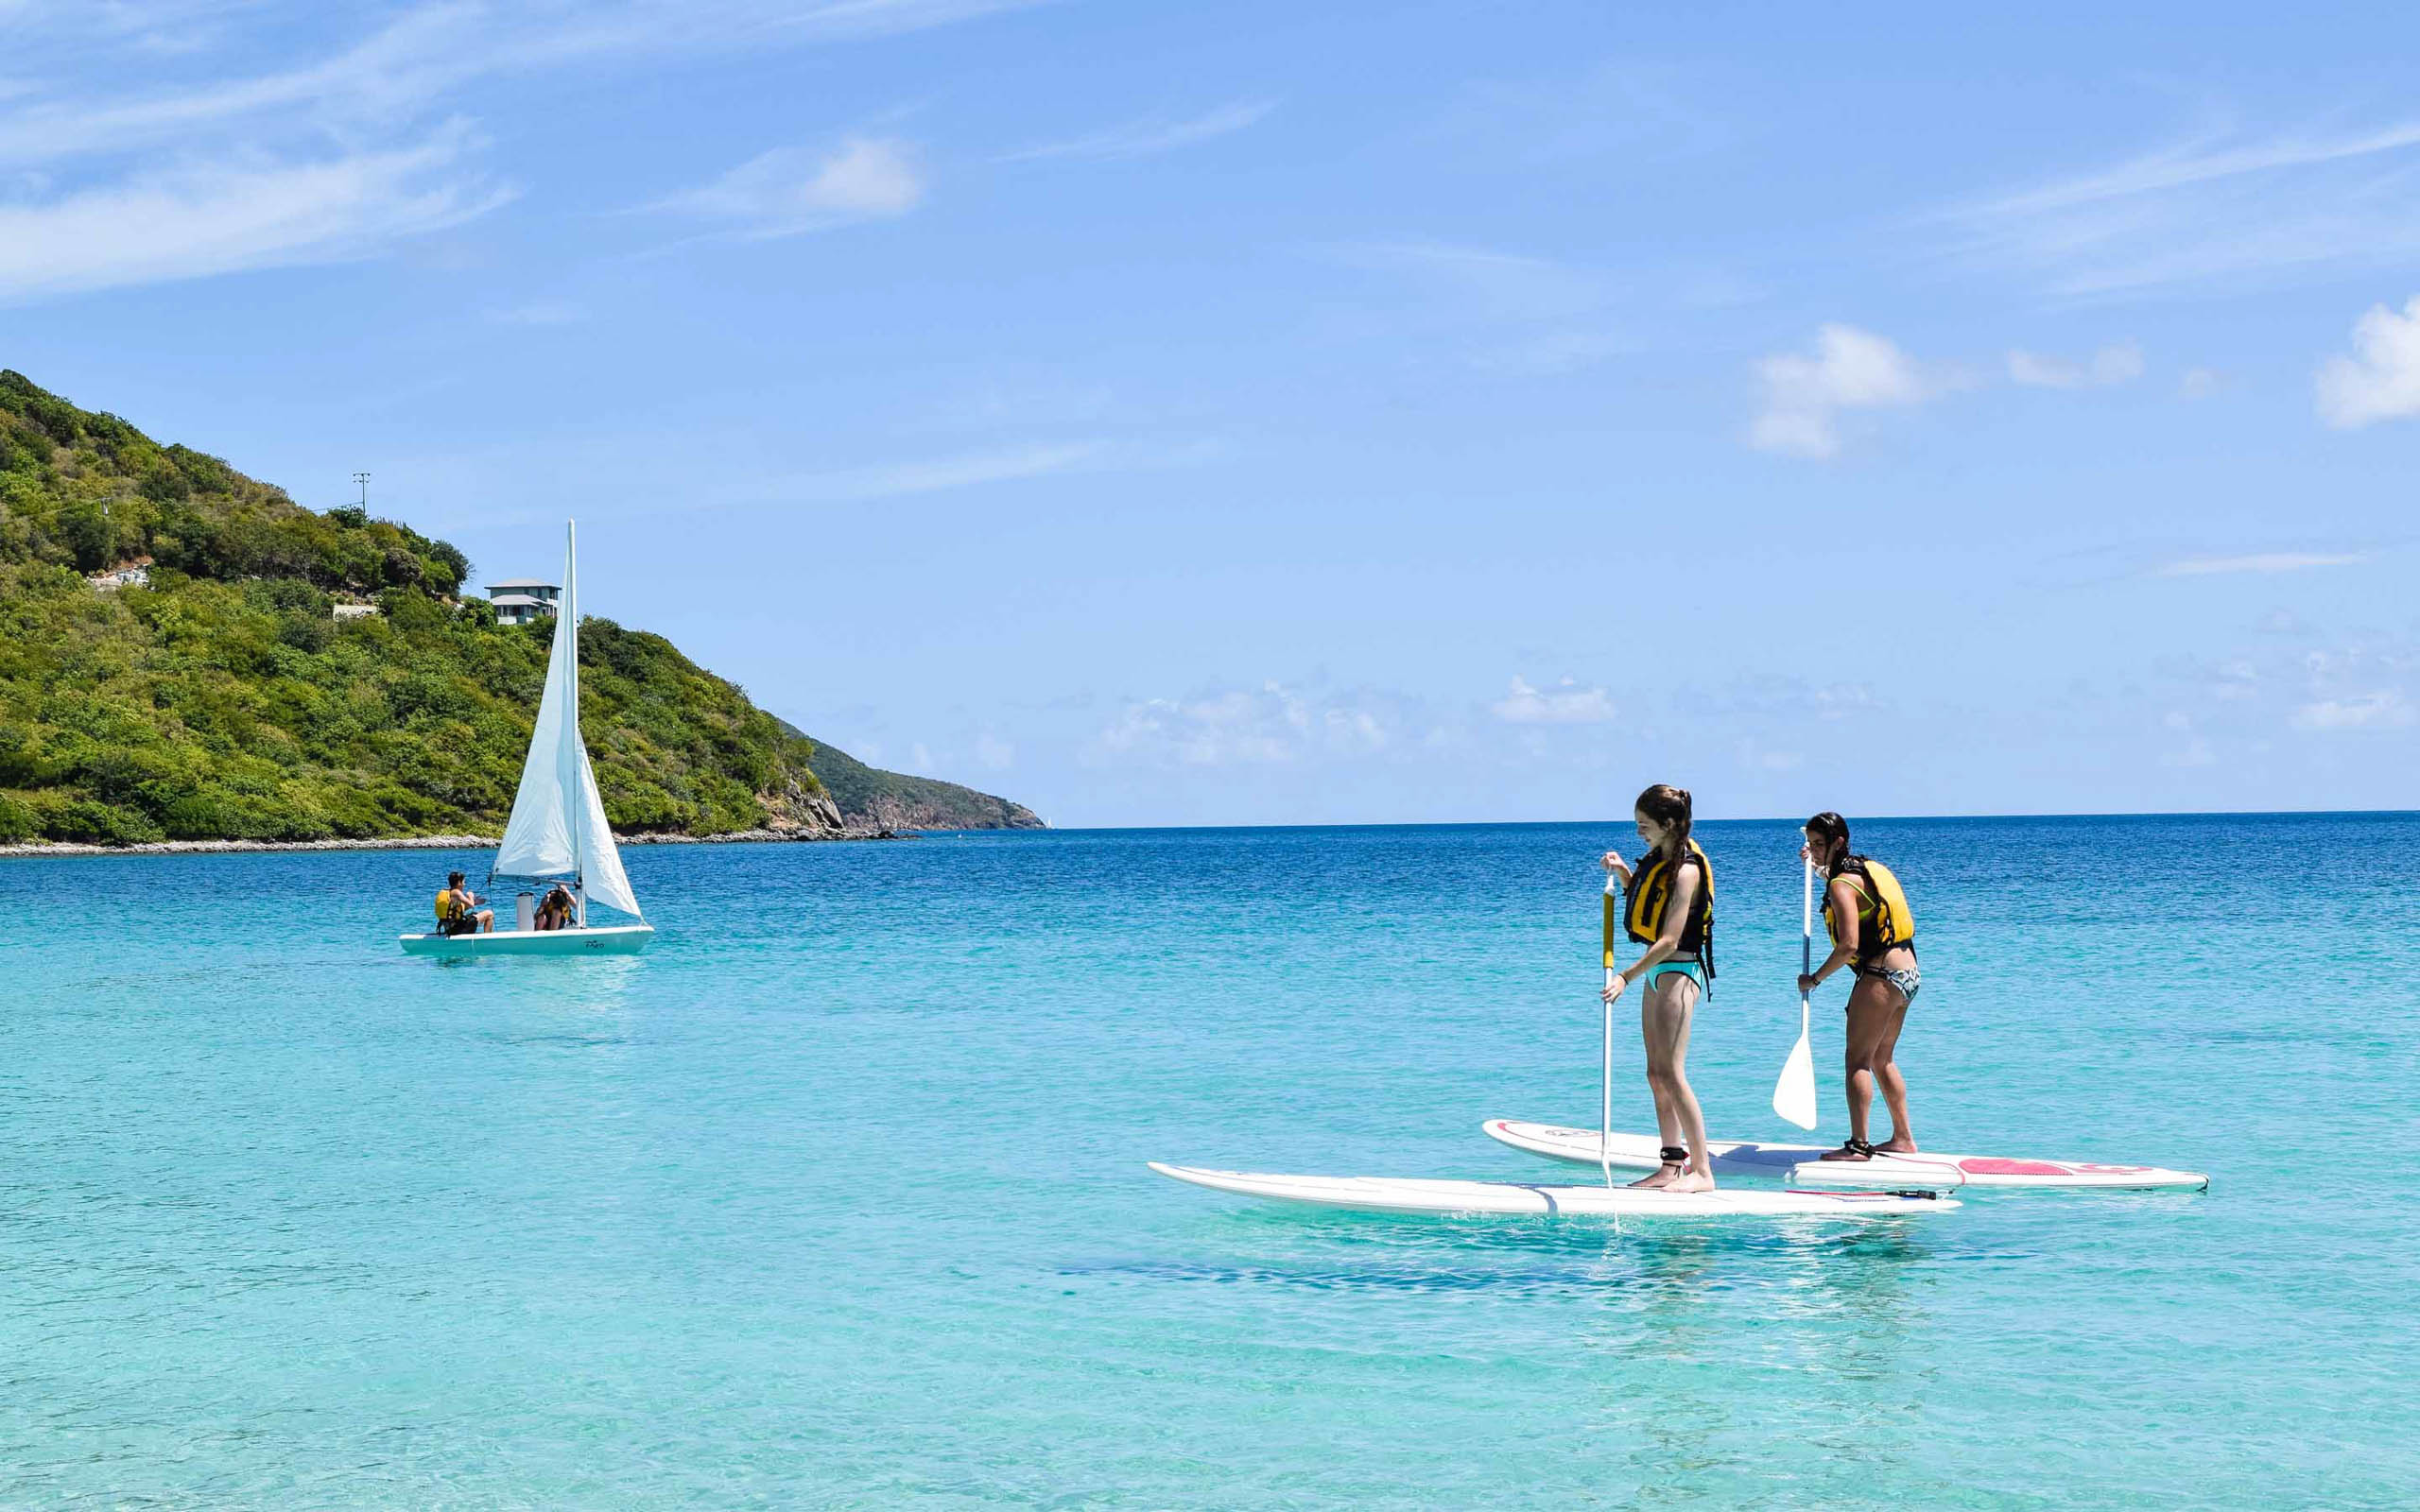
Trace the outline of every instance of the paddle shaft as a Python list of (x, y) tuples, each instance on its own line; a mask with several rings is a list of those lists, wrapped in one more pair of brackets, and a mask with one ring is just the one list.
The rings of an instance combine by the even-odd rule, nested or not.
[[(1606, 1187), (1611, 1190), (1614, 1186), (1610, 1158), (1611, 1086), (1613, 1072), (1613, 1034), (1614, 1004), (1608, 999), (1603, 1004), (1602, 1067), (1599, 1139), (1600, 1168)], [(1616, 876), (1609, 871), (1605, 883), (1605, 896), (1609, 901), (1616, 896)], [(1604, 987), (1609, 992), (1613, 986), (1616, 970), (1606, 965)], [(1610, 913), (1607, 913), (1605, 949), (1611, 951)]]
[[(1811, 959), (1814, 865), (1809, 861), (1804, 863), (1803, 875), (1802, 974), (1802, 978), (1811, 974)], [(1803, 1013), (1810, 1007), (1808, 994), (1802, 989), (1802, 1004)]]

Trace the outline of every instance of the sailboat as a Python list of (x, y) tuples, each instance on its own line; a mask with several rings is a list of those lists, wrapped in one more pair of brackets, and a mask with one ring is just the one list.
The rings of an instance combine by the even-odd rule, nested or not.
[[(513, 954), (635, 954), (650, 943), (655, 930), (644, 920), (609, 828), (580, 729), (578, 659), (579, 615), (574, 526), (567, 522), (565, 571), (544, 685), (516, 798), (489, 878), (548, 884), (567, 882), (574, 900), (572, 923), (562, 930), (540, 931), (531, 927), (530, 892), (523, 892), (513, 927), (448, 936), (437, 932), (401, 935), (399, 940), (406, 954), (446, 956)], [(587, 910), (592, 900), (631, 917), (632, 923), (590, 923)]]

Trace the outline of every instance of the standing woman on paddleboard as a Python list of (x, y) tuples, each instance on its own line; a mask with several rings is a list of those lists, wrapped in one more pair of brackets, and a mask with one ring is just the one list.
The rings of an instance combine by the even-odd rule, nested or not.
[[(1710, 861), (1691, 837), (1691, 796), (1685, 790), (1658, 783), (1640, 794), (1634, 810), (1637, 832), (1651, 848), (1634, 868), (1615, 851), (1605, 852), (1602, 865), (1625, 884), (1620, 920), (1627, 938), (1647, 947), (1635, 962), (1609, 978), (1601, 995), (1609, 1005), (1634, 984), (1642, 988), (1641, 1017), (1648, 1077), (1663, 1143), (1659, 1170), (1631, 1185), (1684, 1193), (1715, 1189), (1703, 1116), (1685, 1073), (1693, 1009), (1710, 988), (1713, 880)], [(1614, 897), (1607, 893), (1603, 965), (1611, 972), (1615, 965)]]
[[(1896, 876), (1884, 864), (1850, 852), (1848, 822), (1838, 813), (1824, 812), (1806, 821), (1803, 857), (1827, 876), (1823, 914), (1834, 947), (1824, 961), (1799, 980), (1802, 995), (1845, 966), (1853, 966), (1855, 979), (1846, 1006), (1846, 1085), (1851, 1134), (1841, 1147), (1822, 1157), (1824, 1160), (1865, 1160), (1876, 1154), (1916, 1153), (1904, 1079), (1895, 1062), (1895, 1045), (1921, 981), (1915, 952), (1913, 916)], [(1867, 1141), (1869, 1113), (1878, 1085), (1893, 1124), (1892, 1137), (1878, 1146)]]

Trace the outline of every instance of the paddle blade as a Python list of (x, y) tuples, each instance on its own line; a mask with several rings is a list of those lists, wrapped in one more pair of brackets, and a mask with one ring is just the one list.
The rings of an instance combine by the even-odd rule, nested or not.
[(1818, 1095), (1808, 1036), (1805, 1026), (1778, 1078), (1772, 1099), (1772, 1107), (1778, 1115), (1799, 1127), (1811, 1130), (1819, 1123)]

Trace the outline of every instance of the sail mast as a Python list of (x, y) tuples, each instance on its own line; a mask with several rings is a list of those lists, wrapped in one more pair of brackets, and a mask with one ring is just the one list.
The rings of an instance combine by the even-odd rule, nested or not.
[[(578, 650), (578, 603), (576, 548), (576, 521), (566, 520), (566, 560), (563, 600), (557, 612), (557, 636), (571, 635), (567, 650), (568, 726), (571, 750), (576, 753), (575, 782), (589, 775), (579, 720)], [(569, 807), (574, 870), (574, 893), (578, 909), (578, 925), (585, 927), (586, 893), (582, 862), (583, 847), (580, 828), (586, 805), (586, 794), (575, 790)]]

